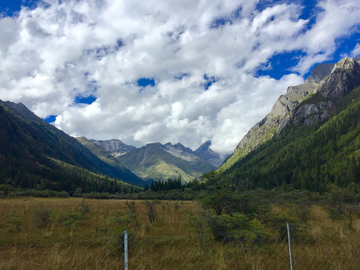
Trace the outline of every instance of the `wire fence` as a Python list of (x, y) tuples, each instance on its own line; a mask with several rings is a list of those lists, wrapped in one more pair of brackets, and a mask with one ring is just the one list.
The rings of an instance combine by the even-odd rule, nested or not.
[[(41, 245), (21, 246), (10, 246), (0, 248), (0, 270), (7, 269), (121, 269), (129, 270), (142, 269), (257, 269), (337, 269), (360, 269), (360, 240), (357, 233), (344, 230), (327, 232), (325, 227), (312, 228), (310, 232), (301, 229), (285, 225), (278, 228), (276, 234), (266, 235), (262, 232), (243, 235), (229, 233), (216, 235), (210, 234), (199, 234), (168, 236), (140, 236), (125, 232), (121, 235), (113, 237), (94, 239), (75, 242), (65, 242)], [(324, 231), (318, 232), (319, 228)]]

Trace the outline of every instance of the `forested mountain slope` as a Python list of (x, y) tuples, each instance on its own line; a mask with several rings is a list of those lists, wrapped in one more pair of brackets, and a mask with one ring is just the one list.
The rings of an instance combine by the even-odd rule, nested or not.
[(283, 185), (288, 188), (305, 189), (316, 191), (325, 191), (327, 185), (333, 183), (343, 187), (353, 184), (359, 184), (360, 172), (360, 66), (354, 59), (344, 58), (334, 66), (330, 74), (319, 83), (314, 92), (290, 111), (286, 115), (275, 131), (276, 136), (260, 146), (235, 163), (223, 173), (233, 183), (240, 188), (249, 189), (247, 188), (262, 187), (268, 189)]
[[(0, 100), (0, 178), (2, 182), (25, 188), (35, 188), (38, 184), (38, 188), (65, 189), (73, 189), (77, 184), (72, 182), (72, 180), (76, 181), (81, 179), (85, 181), (83, 177), (77, 177), (81, 172), (81, 168), (87, 171), (96, 173), (123, 180), (132, 183), (141, 184), (144, 182), (132, 173), (113, 167), (99, 159), (83, 146), (75, 139), (45, 122), (30, 111), (23, 104), (5, 103)], [(100, 186), (101, 182), (96, 184)], [(66, 181), (66, 185), (62, 182)]]
[[(129, 175), (133, 175), (133, 173), (128, 170), (120, 161), (104, 149), (98, 144), (91, 141), (84, 137), (78, 137), (77, 140), (78, 141), (84, 146), (91, 151), (91, 153), (95, 155), (97, 157), (104, 162), (117, 169)], [(142, 180), (140, 181), (135, 182), (140, 185), (143, 185), (144, 181)], [(134, 149), (136, 149), (135, 146)]]

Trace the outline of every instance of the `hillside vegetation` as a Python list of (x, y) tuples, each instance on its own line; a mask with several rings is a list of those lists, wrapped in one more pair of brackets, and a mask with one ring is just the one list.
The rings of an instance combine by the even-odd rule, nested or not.
[[(106, 180), (104, 176), (112, 177), (134, 183), (141, 184), (143, 181), (131, 173), (112, 166), (100, 160), (73, 138), (58, 130), (56, 128), (33, 116), (38, 121), (35, 121), (0, 102), (0, 164), (1, 168), (0, 175), (0, 184), (9, 184), (16, 188), (31, 188), (41, 190), (50, 189), (58, 191), (62, 191), (75, 192), (76, 188), (81, 188), (88, 191), (103, 191), (107, 190), (106, 186), (111, 185), (112, 181)], [(31, 115), (31, 112), (26, 109)]]
[[(336, 102), (336, 109), (331, 112), (333, 116), (326, 120), (319, 120), (312, 125), (304, 125), (305, 118), (300, 119), (297, 123), (288, 126), (281, 134), (254, 150), (224, 173), (236, 186), (242, 189), (261, 187), (268, 189), (285, 185), (289, 189), (305, 189), (313, 191), (324, 192), (329, 184), (335, 184), (341, 187), (346, 187), (350, 185), (359, 193), (360, 165), (360, 88), (358, 87), (342, 99)], [(301, 105), (320, 103), (327, 99), (318, 93), (305, 100)]]

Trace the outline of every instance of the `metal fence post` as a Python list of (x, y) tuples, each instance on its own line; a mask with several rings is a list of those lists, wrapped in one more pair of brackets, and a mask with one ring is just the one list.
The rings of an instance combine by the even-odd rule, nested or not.
[(288, 238), (289, 252), (290, 262), (291, 270), (293, 270), (292, 252), (291, 245), (290, 229), (290, 226), (288, 222), (287, 224), (287, 230)]
[(124, 252), (125, 266), (125, 270), (128, 270), (128, 232), (126, 231), (124, 231)]

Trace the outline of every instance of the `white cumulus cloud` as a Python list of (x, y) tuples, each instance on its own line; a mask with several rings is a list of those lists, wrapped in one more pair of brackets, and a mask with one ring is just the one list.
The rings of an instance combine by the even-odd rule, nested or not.
[[(41, 4), (35, 9), (22, 8), (16, 17), (0, 17), (0, 99), (23, 103), (41, 117), (57, 115), (55, 125), (71, 135), (99, 139), (117, 138), (137, 146), (152, 142), (179, 142), (194, 149), (211, 138), (213, 150), (223, 153), (230, 153), (250, 127), (268, 113), (279, 95), (284, 94), (288, 86), (304, 82), (303, 76), (314, 64), (331, 59), (340, 41), (355, 32), (360, 23), (360, 2), (348, 0), (319, 0), (313, 15), (315, 22), (301, 18), (303, 7), (301, 2), (283, 1), (258, 9), (264, 1), (230, 0), (139, 1), (111, 0), (43, 0), (48, 6)], [(286, 75), (277, 80), (268, 76), (255, 76), (258, 69), (271, 69), (270, 58), (277, 53), (301, 51), (305, 54), (296, 66), (291, 67), (294, 74)], [(91, 96), (97, 99), (91, 104), (78, 104), (74, 99)], [(140, 78), (152, 79), (156, 85), (143, 87), (137, 84)], [(353, 52), (358, 51), (358, 45)]]

